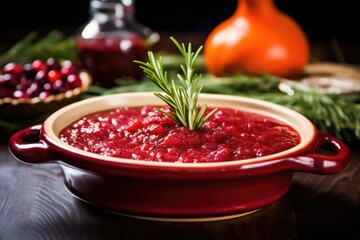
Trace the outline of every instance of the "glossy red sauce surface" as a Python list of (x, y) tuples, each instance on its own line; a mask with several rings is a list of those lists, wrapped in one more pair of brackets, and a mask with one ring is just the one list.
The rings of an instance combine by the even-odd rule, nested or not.
[(59, 135), (62, 141), (72, 146), (86, 151), (108, 156), (149, 161), (194, 163), (199, 162), (219, 162), (253, 158), (269, 155), (289, 149), (299, 144), (300, 139), (298, 133), (289, 126), (269, 117), (234, 109), (220, 108), (199, 130), (191, 131), (185, 127), (181, 126), (173, 120), (154, 109), (154, 105), (145, 107), (121, 108), (110, 111), (98, 113), (84, 117), (62, 130)]

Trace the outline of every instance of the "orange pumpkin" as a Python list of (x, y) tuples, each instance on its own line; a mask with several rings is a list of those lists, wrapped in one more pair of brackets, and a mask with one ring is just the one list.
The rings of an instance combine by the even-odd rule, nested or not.
[(282, 12), (277, 8), (272, 0), (238, 0), (238, 5), (236, 10), (232, 16), (214, 28), (206, 38), (204, 46), (204, 54), (206, 67), (209, 73), (219, 76), (238, 73), (257, 74), (265, 73), (281, 77), (288, 77), (301, 72), (304, 67), (308, 62), (310, 53), (308, 40), (302, 28), (290, 17)]

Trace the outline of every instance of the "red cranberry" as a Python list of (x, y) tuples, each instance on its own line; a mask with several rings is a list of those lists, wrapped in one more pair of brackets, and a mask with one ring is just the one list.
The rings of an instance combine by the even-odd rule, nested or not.
[(47, 77), (48, 81), (51, 83), (55, 83), (57, 80), (61, 79), (61, 73), (59, 71), (55, 70), (50, 70), (49, 72), (48, 70)]
[(17, 90), (21, 90), (23, 91), (27, 89), (31, 84), (31, 82), (25, 77), (21, 77), (20, 81), (18, 83), (15, 88)]
[(24, 99), (30, 99), (31, 97), (30, 93), (29, 95), (25, 90), (25, 92), (21, 90), (17, 90), (13, 93), (13, 97), (15, 98)]
[(33, 82), (29, 87), (26, 92), (32, 97), (37, 97), (41, 91), (41, 87), (37, 82)]
[(63, 66), (61, 69), (61, 74), (65, 76), (67, 76), (71, 74), (78, 74), (79, 72), (78, 68), (72, 61), (66, 60), (68, 61), (64, 61)]
[(3, 67), (2, 73), (3, 71), (3, 74), (7, 74), (8, 73), (12, 74), (16, 76), (20, 76), (23, 71), (23, 67), (22, 65), (18, 63), (11, 62), (7, 64)]
[(16, 85), (18, 82), (18, 77), (12, 74), (8, 73), (7, 73), (3, 75), (3, 79), (4, 83), (8, 86), (12, 86), (10, 87), (16, 86)]
[(54, 58), (48, 58), (46, 62), (48, 69), (49, 70), (55, 70), (60, 71), (61, 67), (61, 66), (58, 60)]
[(23, 65), (23, 69), (24, 73), (27, 78), (34, 78), (36, 73), (32, 66), (32, 63), (27, 63)]
[(70, 87), (75, 88), (77, 88), (81, 86), (82, 84), (82, 82), (79, 76), (80, 75), (74, 74), (70, 74), (67, 78), (67, 82), (69, 83)]
[(46, 66), (47, 67), (45, 62), (42, 60), (36, 59), (38, 60), (34, 60), (32, 63), (32, 68), (35, 69), (33, 70), (37, 72), (41, 70), (46, 70)]
[(34, 78), (34, 80), (40, 84), (41, 85), (46, 84), (44, 83), (48, 82), (47, 76), (47, 72), (43, 70), (41, 70), (37, 72)]
[(63, 84), (62, 80), (59, 79), (57, 80), (53, 83), (53, 88), (55, 92), (59, 93), (64, 92), (64, 82)]
[(39, 98), (44, 99), (50, 96), (51, 96), (51, 92), (47, 91), (43, 91), (39, 94)]

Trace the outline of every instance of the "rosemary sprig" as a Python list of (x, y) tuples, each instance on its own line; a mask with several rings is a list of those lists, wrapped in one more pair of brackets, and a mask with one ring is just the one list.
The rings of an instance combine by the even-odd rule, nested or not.
[(317, 127), (320, 130), (326, 131), (347, 142), (360, 141), (360, 104), (352, 101), (348, 101), (344, 98), (336, 95), (331, 95), (320, 93), (313, 89), (305, 91), (296, 87), (292, 87), (293, 93), (289, 94), (276, 92), (271, 92), (264, 94), (253, 94), (252, 97), (254, 97), (286, 106), (302, 114), (311, 120)]
[(177, 77), (180, 84), (175, 84), (174, 79), (168, 80), (168, 73), (164, 69), (161, 55), (157, 60), (152, 51), (148, 51), (149, 62), (144, 62), (135, 60), (135, 63), (139, 64), (149, 79), (153, 81), (164, 93), (156, 92), (154, 94), (168, 104), (172, 110), (171, 114), (168, 113), (159, 108), (156, 109), (191, 130), (199, 129), (216, 111), (218, 109), (214, 109), (204, 117), (207, 106), (205, 103), (201, 108), (197, 100), (203, 86), (199, 86), (201, 75), (194, 72), (194, 64), (203, 47), (201, 45), (196, 52), (192, 52), (192, 48), (191, 43), (189, 43), (187, 49), (184, 43), (180, 44), (175, 38), (171, 37), (170, 38), (177, 47), (184, 59), (185, 65), (181, 65), (182, 75), (178, 72)]

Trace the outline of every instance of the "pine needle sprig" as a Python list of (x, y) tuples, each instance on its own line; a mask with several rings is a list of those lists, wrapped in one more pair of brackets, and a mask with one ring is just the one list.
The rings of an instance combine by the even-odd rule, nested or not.
[(287, 93), (271, 92), (264, 94), (242, 94), (249, 96), (276, 103), (290, 108), (302, 114), (311, 120), (318, 129), (328, 132), (341, 139), (347, 142), (360, 141), (360, 105), (355, 102), (349, 101), (345, 98), (335, 95), (321, 93), (313, 89), (304, 90), (293, 86), (292, 88), (293, 92), (291, 94)]
[(148, 62), (144, 62), (135, 60), (134, 62), (138, 64), (144, 71), (148, 78), (154, 82), (164, 93), (156, 92), (153, 94), (169, 105), (172, 111), (171, 114), (166, 112), (158, 108), (156, 109), (191, 130), (195, 130), (200, 128), (216, 111), (218, 109), (214, 109), (204, 117), (207, 106), (205, 103), (201, 108), (198, 102), (198, 98), (203, 86), (199, 86), (201, 75), (194, 71), (194, 64), (202, 49), (201, 45), (196, 52), (193, 52), (191, 43), (186, 47), (184, 43), (180, 44), (175, 38), (170, 37), (171, 41), (175, 44), (184, 59), (185, 64), (181, 64), (180, 68), (183, 74), (178, 73), (176, 76), (178, 80), (178, 85), (173, 78), (169, 82), (168, 74), (164, 67), (163, 61), (161, 55), (157, 60), (152, 51), (148, 51)]
[(36, 59), (42, 59), (44, 60), (50, 57), (61, 59), (76, 60), (75, 41), (73, 36), (68, 37), (63, 33), (57, 30), (53, 30), (40, 39), (38, 33), (34, 31), (30, 33), (7, 50), (0, 54), (0, 67), (2, 67), (9, 62), (15, 62), (23, 64), (32, 61)]

